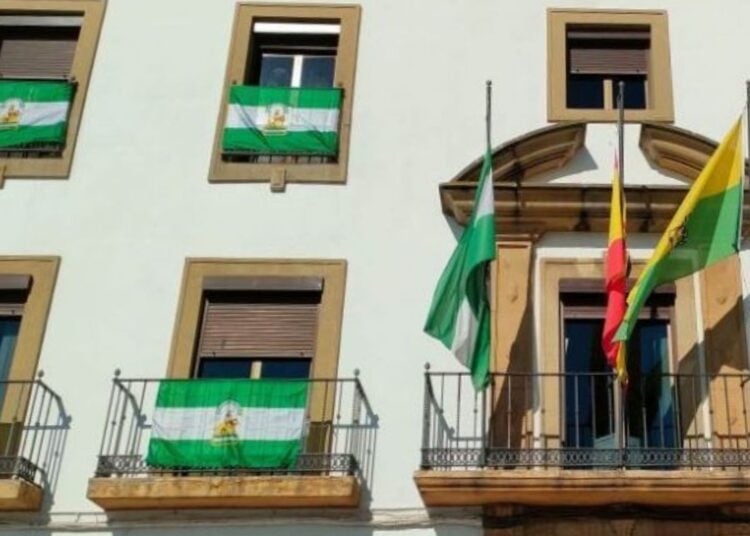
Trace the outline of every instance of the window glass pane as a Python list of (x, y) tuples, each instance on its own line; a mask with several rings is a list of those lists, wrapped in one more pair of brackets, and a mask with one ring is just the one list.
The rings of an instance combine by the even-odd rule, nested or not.
[(646, 76), (632, 75), (634, 76), (623, 76), (613, 79), (612, 88), (613, 92), (612, 99), (613, 105), (617, 106), (617, 98), (619, 90), (619, 81), (625, 82), (624, 93), (624, 107), (627, 109), (646, 109)]
[(294, 59), (293, 56), (263, 54), (261, 61), (259, 86), (282, 87), (287, 87), (291, 86)]
[[(21, 321), (21, 317), (0, 317), (0, 382), (8, 380), (10, 370), (14, 351)], [(4, 398), (5, 386), (0, 383), (0, 408), (2, 404)]]
[(576, 448), (598, 446), (601, 441), (607, 441), (612, 432), (611, 419), (613, 408), (609, 378), (605, 375), (596, 375), (591, 373), (608, 372), (608, 368), (601, 344), (601, 335), (603, 327), (603, 319), (567, 319), (564, 326), (565, 340), (565, 424), (565, 447)]
[(262, 361), (261, 378), (267, 379), (278, 378), (309, 378), (310, 372), (310, 359), (268, 359)]
[(303, 60), (302, 68), (301, 87), (313, 87), (320, 88), (333, 87), (335, 66), (335, 57), (331, 56), (306, 56)]
[(567, 82), (567, 107), (577, 109), (600, 109), (604, 108), (604, 78), (600, 75), (585, 75), (569, 74)]
[(630, 436), (637, 437), (643, 447), (675, 447), (679, 442), (673, 400), (673, 386), (669, 375), (668, 332), (669, 323), (665, 320), (639, 320), (632, 336), (629, 346), (629, 395), (627, 401), (627, 417)]
[(223, 358), (208, 358), (201, 359), (197, 376), (199, 378), (218, 378), (231, 379), (238, 378), (249, 379), (251, 374), (252, 359)]

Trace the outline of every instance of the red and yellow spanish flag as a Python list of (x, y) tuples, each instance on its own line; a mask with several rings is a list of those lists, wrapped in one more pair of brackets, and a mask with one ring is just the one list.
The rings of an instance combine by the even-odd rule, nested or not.
[(627, 309), (626, 298), (626, 292), (628, 269), (628, 261), (626, 245), (626, 210), (618, 158), (616, 154), (612, 187), (608, 248), (606, 260), (606, 279), (605, 283), (607, 298), (606, 314), (602, 338), (602, 347), (609, 364), (617, 373), (618, 379), (622, 382), (627, 381), (627, 372), (625, 356), (625, 342), (615, 341), (614, 336), (623, 320)]
[(628, 309), (615, 336), (615, 341), (626, 341), (632, 333), (641, 309), (652, 290), (660, 285), (694, 273), (738, 252), (739, 246), (743, 199), (744, 158), (742, 152), (741, 119), (739, 119), (729, 131), (693, 184), (658, 243), (649, 261), (628, 296)]

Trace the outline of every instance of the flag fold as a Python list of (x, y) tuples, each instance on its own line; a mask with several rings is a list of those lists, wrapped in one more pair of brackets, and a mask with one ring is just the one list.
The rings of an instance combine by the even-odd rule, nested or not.
[(626, 242), (626, 208), (618, 158), (616, 154), (612, 186), (608, 246), (606, 262), (606, 275), (605, 286), (607, 298), (607, 305), (602, 340), (602, 347), (609, 365), (615, 370), (619, 379), (623, 382), (627, 380), (627, 371), (625, 359), (625, 346), (624, 342), (614, 340), (614, 336), (624, 317), (627, 308), (626, 299), (626, 293), (628, 269), (628, 260)]

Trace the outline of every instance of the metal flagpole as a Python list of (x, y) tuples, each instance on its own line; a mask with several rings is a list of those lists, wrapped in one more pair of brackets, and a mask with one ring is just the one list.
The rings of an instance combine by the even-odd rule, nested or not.
[(492, 87), (492, 81), (487, 79), (486, 84), (486, 140), (487, 150), (491, 150), (491, 121)]
[[(481, 417), (482, 421), (481, 430), (481, 434), (482, 448), (480, 456), (480, 460), (481, 466), (485, 466), (488, 447), (488, 415), (487, 411), (489, 403), (495, 403), (492, 401), (487, 401), (487, 388), (482, 390), (481, 397)], [(492, 80), (486, 80), (486, 151), (491, 153), (491, 111), (492, 89)], [(489, 270), (486, 270), (485, 277), (486, 287), (488, 296), (490, 295), (491, 287), (491, 279)], [(494, 393), (494, 378), (490, 377), (491, 392)], [(492, 184), (493, 178), (491, 173), (488, 178)]]
[[(624, 197), (624, 171), (625, 167), (624, 162), (624, 81), (618, 82), (618, 94), (617, 98), (618, 116), (618, 180), (620, 188), (621, 204), (621, 211), (623, 208), (622, 198)], [(614, 392), (615, 420), (615, 440), (620, 456), (624, 447), (624, 393), (621, 383), (618, 378), (615, 382)], [(621, 221), (626, 221), (623, 217)]]

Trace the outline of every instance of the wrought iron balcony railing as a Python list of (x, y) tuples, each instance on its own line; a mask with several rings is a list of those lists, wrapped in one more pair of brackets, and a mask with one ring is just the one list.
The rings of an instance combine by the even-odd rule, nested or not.
[[(121, 378), (118, 370), (113, 380), (96, 473), (96, 477), (136, 477), (152, 475), (193, 476), (236, 475), (309, 475), (356, 476), (364, 484), (370, 480), (374, 458), (373, 454), (379, 419), (372, 410), (357, 373), (353, 379), (292, 379), (283, 381), (308, 383), (308, 401), (305, 408), (304, 428), (299, 455), (291, 467), (278, 468), (160, 467), (149, 465), (146, 455), (153, 428), (153, 414), (157, 393), (162, 382), (189, 382), (194, 380), (130, 379)], [(247, 383), (255, 380), (238, 380)]]
[(467, 373), (430, 373), (425, 374), (422, 468), (437, 470), (468, 469), (558, 468), (567, 469), (722, 469), (750, 467), (750, 423), (747, 411), (750, 374), (673, 374), (656, 371), (631, 378), (626, 388), (621, 389), (611, 373), (493, 373), (486, 391), (476, 392)]
[(70, 419), (66, 413), (61, 397), (42, 381), (43, 375), (40, 371), (38, 380), (24, 381), (0, 381), (0, 478), (18, 478), (43, 487), (49, 486), (57, 473)]

